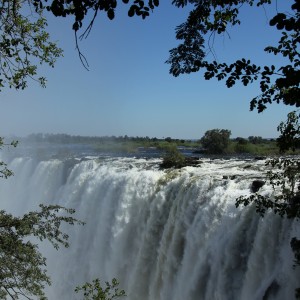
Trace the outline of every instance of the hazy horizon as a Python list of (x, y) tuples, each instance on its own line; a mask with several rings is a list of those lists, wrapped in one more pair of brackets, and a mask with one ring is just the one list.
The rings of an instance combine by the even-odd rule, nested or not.
[[(147, 138), (152, 139), (156, 138), (160, 140), (161, 140), (165, 139), (169, 137), (173, 139), (189, 141), (195, 141), (200, 140), (203, 135), (202, 135), (198, 137), (191, 137), (193, 138), (185, 137), (177, 138), (170, 136), (161, 136), (163, 137), (157, 136), (133, 136), (125, 134), (125, 135), (118, 135), (120, 136), (114, 135), (88, 135), (70, 134), (62, 132), (60, 133), (53, 133), (45, 132), (47, 133), (39, 132), (34, 132), (36, 133), (32, 133), (25, 135), (8, 135), (3, 138), (10, 139), (14, 139), (18, 138), (23, 139), (29, 138), (32, 135), (37, 135), (41, 134), (46, 136), (49, 135), (65, 135), (73, 137), (95, 138), (123, 138), (126, 136), (130, 139), (133, 138)], [(230, 139), (243, 138), (247, 139), (251, 136), (255, 136), (262, 137), (263, 139), (270, 140), (278, 138), (276, 137), (266, 137), (258, 135), (240, 136), (232, 136), (231, 134)]]

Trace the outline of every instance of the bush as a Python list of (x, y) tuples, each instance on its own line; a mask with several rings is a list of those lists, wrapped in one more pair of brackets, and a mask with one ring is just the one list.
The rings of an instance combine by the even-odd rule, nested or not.
[(160, 166), (162, 168), (172, 168), (172, 167), (176, 168), (180, 168), (185, 166), (186, 164), (184, 155), (180, 153), (177, 149), (177, 147), (172, 145), (167, 149), (165, 154), (163, 157), (163, 161)]
[(83, 293), (84, 298), (82, 299), (87, 300), (111, 300), (115, 298), (122, 298), (126, 296), (125, 291), (118, 288), (119, 284), (120, 283), (116, 280), (118, 279), (113, 278), (111, 283), (109, 282), (105, 282), (105, 286), (102, 286), (100, 281), (98, 278), (94, 280), (93, 279), (92, 283), (87, 282), (82, 286), (77, 286), (75, 290), (76, 293)]
[(226, 152), (230, 142), (230, 138), (231, 132), (230, 130), (222, 129), (213, 129), (205, 132), (205, 134), (200, 140), (202, 145), (207, 151), (208, 153), (215, 154), (220, 154)]

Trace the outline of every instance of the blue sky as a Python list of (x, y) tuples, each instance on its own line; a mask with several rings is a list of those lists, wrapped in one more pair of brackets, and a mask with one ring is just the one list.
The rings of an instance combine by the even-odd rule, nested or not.
[[(286, 114), (292, 109), (281, 105), (273, 104), (262, 114), (249, 111), (249, 101), (259, 93), (257, 84), (245, 88), (240, 84), (230, 89), (226, 88), (225, 83), (214, 80), (206, 81), (200, 73), (173, 78), (169, 73), (169, 66), (164, 63), (168, 57), (168, 51), (179, 43), (175, 39), (175, 27), (184, 21), (189, 11), (170, 6), (170, 1), (164, 1), (160, 6), (148, 19), (128, 18), (126, 8), (122, 5), (118, 11), (114, 21), (109, 21), (104, 15), (100, 15), (88, 39), (81, 42), (80, 46), (90, 65), (90, 70), (86, 71), (82, 66), (75, 48), (74, 34), (71, 29), (71, 20), (49, 17), (49, 30), (52, 37), (64, 51), (64, 57), (59, 60), (54, 69), (42, 68), (40, 73), (46, 76), (48, 81), (46, 90), (42, 88), (32, 81), (25, 91), (4, 90), (0, 95), (1, 114), (0, 135), (26, 135), (32, 133), (65, 133), (75, 135), (91, 135), (95, 136), (114, 135), (185, 138), (198, 139), (209, 129), (220, 128), (232, 130), (232, 137), (256, 135), (267, 137), (278, 137), (276, 129), (279, 122), (286, 119)], [(273, 56), (264, 54), (262, 48), (275, 42), (278, 37), (276, 30), (267, 26), (275, 8), (274, 4), (263, 8), (242, 8), (242, 26), (229, 29), (230, 36), (219, 36), (215, 42), (214, 47), (218, 59), (229, 62), (237, 58), (248, 57), (257, 63), (281, 64)], [(276, 2), (278, 10), (287, 10), (291, 1), (281, 0)]]

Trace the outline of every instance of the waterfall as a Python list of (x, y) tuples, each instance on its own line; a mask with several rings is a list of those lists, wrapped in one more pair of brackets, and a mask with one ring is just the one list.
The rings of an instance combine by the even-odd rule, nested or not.
[[(103, 281), (117, 278), (126, 292), (128, 300), (246, 300), (294, 299), (294, 289), (299, 286), (299, 269), (293, 269), (293, 255), (289, 243), (293, 236), (300, 236), (298, 221), (284, 219), (269, 212), (263, 219), (257, 215), (254, 207), (235, 208), (235, 199), (242, 195), (249, 195), (251, 182), (264, 176), (265, 172), (264, 161), (222, 160), (203, 159), (199, 167), (186, 167), (180, 170), (161, 171), (158, 167), (159, 159), (112, 158), (60, 159), (37, 160), (29, 157), (19, 157), (12, 160), (9, 165), (16, 175), (0, 182), (1, 208), (17, 214), (36, 209), (39, 203), (53, 203), (76, 209), (76, 217), (86, 222), (85, 226), (65, 227), (70, 236), (70, 248), (57, 251), (43, 242), (40, 250), (46, 255), (48, 268), (53, 284), (46, 290), (50, 299), (76, 299), (74, 287), (98, 277)], [(260, 191), (264, 194), (272, 193), (271, 187), (265, 184)]]

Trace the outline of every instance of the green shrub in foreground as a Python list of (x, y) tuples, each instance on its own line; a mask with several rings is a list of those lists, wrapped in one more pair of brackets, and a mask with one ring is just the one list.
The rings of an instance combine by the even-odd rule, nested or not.
[(163, 161), (160, 166), (162, 167), (160, 168), (172, 168), (170, 167), (179, 168), (184, 167), (186, 164), (185, 158), (183, 154), (182, 154), (177, 150), (176, 146), (171, 145), (166, 151), (165, 155), (163, 157)]

